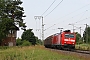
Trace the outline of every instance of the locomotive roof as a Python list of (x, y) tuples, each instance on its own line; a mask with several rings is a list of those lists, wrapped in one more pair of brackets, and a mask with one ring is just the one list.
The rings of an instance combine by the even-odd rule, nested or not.
[(52, 34), (56, 36), (57, 35), (62, 34), (60, 33), (55, 33), (57, 34)]
[(72, 32), (70, 30), (66, 30), (63, 32)]

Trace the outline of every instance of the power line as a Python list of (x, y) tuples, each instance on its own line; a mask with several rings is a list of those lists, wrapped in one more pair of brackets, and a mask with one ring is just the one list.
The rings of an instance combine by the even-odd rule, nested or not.
[(76, 22), (74, 23), (77, 23), (85, 20), (90, 18), (90, 17), (83, 19)]
[(80, 20), (85, 14), (88, 10), (86, 10), (86, 12), (80, 17), (79, 21), (78, 21), (74, 23), (77, 23), (81, 21), (82, 21), (84, 20)]
[[(76, 22), (74, 22), (74, 24), (83, 21), (90, 18), (90, 17), (87, 17), (88, 18), (83, 19)], [(55, 25), (59, 24), (58, 22), (57, 24), (53, 24), (50, 28), (53, 27)], [(89, 10), (84, 11), (84, 13), (82, 16)], [(83, 12), (82, 13), (79, 13), (82, 14)], [(68, 19), (65, 19), (68, 20)], [(63, 21), (64, 22), (65, 20)], [(79, 14), (78, 15), (79, 15)], [(77, 16), (77, 15), (76, 15)], [(75, 16), (74, 16), (75, 17)], [(81, 17), (80, 17), (81, 18)], [(49, 29), (49, 28), (48, 29)]]
[(55, 25), (57, 24), (55, 24), (49, 27), (44, 30), (45, 31), (50, 28), (54, 26)]
[(50, 6), (48, 8), (41, 16), (45, 14), (50, 8), (54, 3), (56, 0), (54, 0)]
[[(90, 17), (88, 17), (86, 18), (73, 23), (74, 24), (85, 20), (90, 18)], [(83, 16), (88, 10), (87, 10), (85, 12), (84, 10), (84, 14), (80, 17), (80, 20)], [(83, 13), (83, 12), (79, 14), (74, 16), (74, 17), (79, 15)], [(70, 17), (69, 19), (65, 19), (67, 20), (71, 19)], [(64, 19), (63, 23), (65, 21)], [(58, 24), (61, 22), (57, 23)]]
[[(69, 15), (76, 12), (77, 11), (89, 5), (90, 5), (90, 3), (86, 5), (70, 13), (62, 17), (63, 18), (64, 18)], [(59, 18), (55, 20), (61, 19)], [(86, 9), (85, 13), (87, 11)]]
[[(54, 26), (58, 24), (53, 24), (53, 25), (49, 27), (46, 29), (45, 30), (49, 29)], [(84, 19), (77, 21), (78, 22), (83, 21), (90, 18), (90, 17)], [(67, 26), (66, 24), (65, 26)], [(76, 23), (77, 22), (75, 22), (75, 23)]]
[(55, 10), (63, 1), (64, 0), (60, 1), (58, 5), (50, 12), (44, 17), (46, 17), (47, 16)]
[(70, 13), (64, 16), (62, 17), (64, 17), (76, 12), (77, 11), (89, 5), (90, 5), (90, 3), (86, 5)]
[[(70, 13), (64, 16), (62, 17), (64, 17), (76, 12), (77, 11), (89, 5), (90, 5), (90, 3), (86, 5)], [(45, 16), (46, 17), (47, 16), (57, 8), (60, 4), (61, 3), (63, 2), (63, 0), (61, 1), (60, 2), (52, 11)], [(54, 26), (55, 25), (57, 24), (54, 24), (46, 29), (44, 30), (46, 30)], [(88, 18), (84, 19), (79, 21), (82, 21), (88, 19)], [(77, 23), (76, 21), (75, 23)], [(90, 17), (89, 16), (89, 18), (90, 18)]]
[(79, 27), (73, 26), (75, 27), (82, 30), (82, 31), (86, 31), (80, 28), (82, 27)]

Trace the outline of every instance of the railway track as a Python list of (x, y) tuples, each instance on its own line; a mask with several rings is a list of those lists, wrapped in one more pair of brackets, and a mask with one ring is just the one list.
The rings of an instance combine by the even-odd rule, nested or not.
[(65, 55), (74, 56), (80, 58), (84, 60), (90, 60), (90, 51), (80, 50), (63, 50), (55, 49), (45, 48), (53, 52), (58, 52), (56, 53)]
[[(90, 54), (90, 51), (89, 50), (85, 50), (73, 49), (63, 49), (60, 51), (65, 51), (78, 53), (86, 54)], [(52, 49), (55, 50), (60, 50), (58, 49)]]
[(90, 54), (90, 51), (89, 50), (85, 50), (73, 49), (64, 49), (62, 50), (69, 51), (79, 53), (86, 54)]
[(90, 54), (90, 51), (86, 50), (80, 50), (76, 49), (74, 50), (70, 50), (73, 52), (81, 53), (86, 54)]

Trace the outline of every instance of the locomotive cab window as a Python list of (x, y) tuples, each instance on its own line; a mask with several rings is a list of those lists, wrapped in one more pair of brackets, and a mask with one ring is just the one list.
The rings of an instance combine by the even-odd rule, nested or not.
[(69, 34), (65, 34), (65, 38), (69, 38)]
[(65, 38), (74, 38), (74, 34), (65, 34)]
[(70, 34), (70, 38), (74, 38), (74, 34)]

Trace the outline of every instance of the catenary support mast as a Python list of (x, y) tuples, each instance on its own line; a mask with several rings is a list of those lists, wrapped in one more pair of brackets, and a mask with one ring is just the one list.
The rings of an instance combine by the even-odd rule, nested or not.
[(43, 20), (43, 16), (34, 16), (35, 20), (36, 19), (38, 18), (39, 20), (42, 19), (42, 42), (44, 39), (44, 27)]

